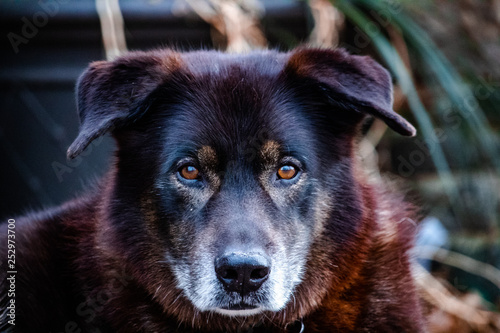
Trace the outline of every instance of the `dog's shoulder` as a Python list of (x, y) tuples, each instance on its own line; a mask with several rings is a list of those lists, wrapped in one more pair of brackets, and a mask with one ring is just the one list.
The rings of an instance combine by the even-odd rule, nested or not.
[[(16, 317), (25, 319), (16, 322), (16, 327), (19, 331), (48, 330), (52, 322), (71, 321), (74, 300), (78, 300), (78, 291), (75, 287), (78, 279), (77, 266), (82, 257), (82, 252), (87, 251), (85, 244), (92, 234), (95, 205), (95, 200), (90, 196), (84, 196), (57, 207), (27, 214), (23, 216), (9, 220), (11, 227), (6, 223), (0, 225), (1, 233), (7, 235), (9, 229), (14, 236), (9, 244), (14, 244), (12, 261), (7, 262), (7, 256), (1, 260), (2, 268), (10, 264), (12, 269), (0, 271), (1, 281), (5, 281), (9, 274), (15, 276), (15, 287), (11, 298), (16, 301)], [(3, 283), (0, 287), (0, 307), (6, 306), (9, 285)], [(6, 238), (0, 240), (0, 247), (5, 254), (9, 245)]]
[[(41, 261), (48, 256), (48, 252), (66, 249), (67, 250), (75, 244), (73, 241), (80, 238), (80, 233), (91, 231), (95, 226), (94, 222), (95, 214), (97, 207), (97, 200), (93, 194), (89, 193), (58, 206), (44, 210), (34, 212), (30, 212), (23, 216), (15, 218), (15, 227), (16, 239), (19, 246), (17, 248), (18, 254), (26, 258), (32, 257)], [(50, 260), (54, 260), (54, 256), (51, 256)], [(5, 224), (1, 227), (6, 228)]]

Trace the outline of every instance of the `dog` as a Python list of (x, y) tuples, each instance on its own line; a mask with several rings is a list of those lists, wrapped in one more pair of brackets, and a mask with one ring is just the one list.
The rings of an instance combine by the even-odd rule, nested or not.
[[(409, 253), (415, 226), (402, 222), (412, 217), (412, 210), (399, 195), (366, 176), (356, 150), (367, 115), (379, 118), (393, 130), (405, 136), (415, 136), (415, 127), (392, 110), (392, 84), (389, 72), (369, 57), (352, 55), (343, 50), (300, 48), (285, 53), (269, 50), (237, 55), (213, 51), (178, 52), (168, 49), (129, 53), (113, 61), (93, 62), (77, 82), (77, 105), (81, 124), (78, 136), (68, 150), (68, 158), (77, 158), (94, 139), (110, 132), (118, 145), (111, 168), (100, 182), (85, 194), (58, 207), (15, 219), (16, 268), (15, 293), (15, 326), (7, 323), (12, 317), (7, 270), (1, 270), (2, 329), (23, 332), (423, 332), (424, 325), (412, 277)], [(7, 253), (7, 224), (2, 224), (1, 254)]]

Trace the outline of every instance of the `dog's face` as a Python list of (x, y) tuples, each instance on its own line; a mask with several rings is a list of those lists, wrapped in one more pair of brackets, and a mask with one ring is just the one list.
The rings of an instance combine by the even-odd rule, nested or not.
[(200, 75), (195, 83), (183, 85), (181, 103), (168, 105), (158, 100), (153, 106), (153, 110), (176, 109), (175, 113), (165, 119), (152, 121), (163, 124), (160, 170), (151, 190), (155, 193), (161, 223), (159, 233), (165, 240), (165, 258), (175, 275), (178, 285), (196, 308), (202, 311), (214, 311), (229, 315), (250, 315), (264, 310), (277, 311), (284, 307), (302, 276), (313, 230), (317, 228), (310, 202), (315, 195), (314, 182), (318, 181), (313, 171), (317, 164), (310, 148), (314, 143), (306, 126), (298, 124), (307, 122), (297, 109), (296, 104), (282, 95), (276, 81), (259, 84), (248, 70), (228, 67), (219, 69), (217, 74), (209, 71)]
[(131, 54), (112, 63), (95, 63), (82, 77), (79, 84), (79, 104), (82, 127), (80, 135), (68, 152), (75, 157), (94, 138), (110, 130), (118, 141), (116, 169), (110, 213), (112, 228), (108, 240), (123, 252), (137, 279), (168, 312), (190, 321), (193, 313), (214, 313), (225, 316), (251, 316), (265, 311), (286, 313), (287, 308), (310, 308), (326, 292), (337, 267), (344, 263), (334, 255), (355, 237), (362, 215), (353, 168), (353, 142), (365, 112), (378, 116), (400, 133), (410, 135), (415, 129), (391, 110), (391, 82), (385, 70), (368, 58), (351, 56), (341, 51), (300, 50), (287, 54), (264, 52), (243, 56), (206, 52), (180, 54), (169, 51)]

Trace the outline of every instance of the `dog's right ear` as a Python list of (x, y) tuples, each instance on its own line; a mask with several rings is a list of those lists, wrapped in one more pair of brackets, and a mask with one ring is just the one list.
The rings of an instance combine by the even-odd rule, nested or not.
[(181, 62), (179, 54), (172, 51), (159, 51), (155, 52), (132, 52), (111, 62), (101, 61), (92, 63), (79, 79), (77, 86), (77, 101), (80, 124), (79, 134), (67, 151), (67, 158), (72, 159), (79, 155), (92, 141), (107, 132), (120, 127), (136, 117), (147, 97), (161, 84), (169, 77), (172, 72), (180, 67)]

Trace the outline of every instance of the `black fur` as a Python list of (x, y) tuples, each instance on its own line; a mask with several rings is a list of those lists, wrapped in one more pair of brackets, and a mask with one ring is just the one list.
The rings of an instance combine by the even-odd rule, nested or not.
[[(366, 113), (380, 118), (400, 134), (415, 135), (415, 129), (392, 110), (392, 86), (389, 74), (370, 58), (349, 55), (343, 51), (297, 49), (289, 53), (265, 51), (240, 56), (205, 51), (181, 54), (170, 50), (131, 53), (114, 61), (93, 63), (78, 82), (78, 105), (82, 129), (67, 153), (70, 158), (78, 156), (93, 139), (110, 131), (118, 143), (113, 165), (96, 188), (59, 208), (17, 219), (17, 308), (15, 332), (193, 332), (250, 330), (272, 332), (298, 331), (303, 324), (306, 332), (420, 332), (422, 326), (406, 253), (412, 238), (412, 228), (397, 222), (408, 215), (407, 206), (365, 177), (355, 155), (358, 134)], [(213, 268), (228, 253), (267, 259), (270, 273), (260, 288), (245, 293), (228, 289)], [(185, 165), (198, 169), (199, 177), (191, 180), (181, 176)], [(280, 178), (278, 171), (282, 166), (293, 167), (297, 173), (290, 179)], [(0, 299), (2, 307), (7, 305), (5, 274), (2, 269)], [(245, 315), (238, 311), (243, 305), (253, 312)], [(6, 252), (5, 240), (1, 238), (1, 252)], [(2, 329), (9, 327), (2, 316)]]

